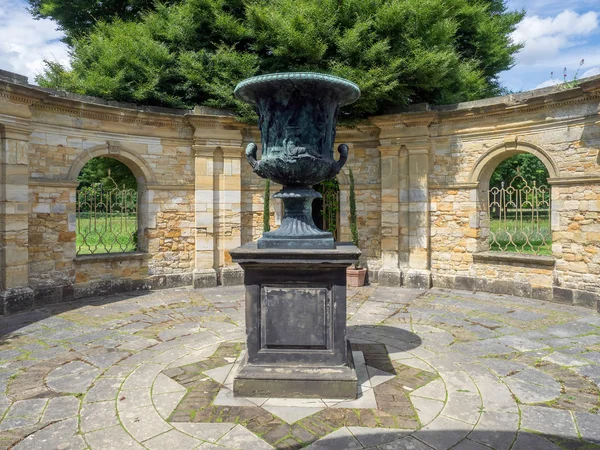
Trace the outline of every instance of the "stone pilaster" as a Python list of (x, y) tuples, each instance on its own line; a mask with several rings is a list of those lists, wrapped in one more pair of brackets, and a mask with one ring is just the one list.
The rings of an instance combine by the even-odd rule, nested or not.
[(408, 224), (408, 269), (404, 275), (404, 284), (409, 287), (429, 288), (431, 284), (430, 259), (430, 208), (428, 183), (429, 171), (429, 149), (428, 142), (409, 143), (408, 150), (408, 199), (409, 203)]
[(217, 286), (217, 279), (215, 255), (216, 246), (215, 229), (215, 197), (218, 186), (215, 186), (215, 167), (214, 148), (202, 146), (194, 146), (195, 158), (195, 239), (196, 250), (195, 257), (194, 288)]
[(216, 197), (218, 205), (218, 219), (215, 224), (219, 227), (216, 231), (217, 241), (217, 253), (218, 263), (217, 267), (220, 283), (224, 285), (235, 285), (243, 283), (243, 271), (237, 263), (233, 263), (229, 251), (241, 245), (241, 215), (241, 167), (243, 150), (241, 146), (221, 146), (223, 168), (219, 173), (217, 181), (218, 193)]
[(381, 245), (382, 265), (378, 275), (379, 284), (386, 286), (400, 286), (402, 282), (402, 274), (399, 264), (400, 236), (400, 174), (404, 168), (400, 164), (400, 148), (396, 145), (378, 147), (380, 152), (381, 176)]
[(241, 159), (243, 154), (242, 141), (242, 132), (244, 125), (237, 122), (233, 117), (225, 116), (217, 117), (192, 114), (187, 117), (189, 123), (194, 127), (193, 148), (195, 159), (195, 243), (196, 247), (195, 258), (194, 287), (207, 287), (219, 284), (241, 284), (243, 280), (243, 273), (240, 267), (232, 262), (228, 251), (241, 245)]
[(29, 212), (28, 193), (28, 150), (30, 133), (27, 128), (13, 125), (3, 125), (1, 130), (0, 151), (0, 313), (8, 314), (29, 309), (33, 306), (34, 294), (28, 286), (29, 282), (28, 263), (28, 216)]

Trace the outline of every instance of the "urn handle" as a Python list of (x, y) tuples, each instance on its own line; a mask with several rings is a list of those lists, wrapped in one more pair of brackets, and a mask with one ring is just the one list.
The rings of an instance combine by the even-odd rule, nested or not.
[(260, 161), (256, 160), (258, 147), (255, 143), (249, 143), (246, 148), (245, 152), (247, 159), (253, 170), (256, 174), (264, 178), (265, 178), (260, 169)]
[(338, 152), (340, 156), (339, 160), (335, 162), (335, 164), (332, 169), (331, 177), (332, 177), (340, 173), (341, 170), (345, 164), (348, 158), (348, 146), (345, 144), (340, 144), (338, 147)]

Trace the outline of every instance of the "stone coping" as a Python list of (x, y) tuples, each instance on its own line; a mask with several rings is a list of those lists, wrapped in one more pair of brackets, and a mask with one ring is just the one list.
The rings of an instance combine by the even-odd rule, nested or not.
[(86, 255), (79, 255), (72, 260), (76, 264), (107, 262), (130, 260), (143, 260), (149, 254), (142, 252), (119, 252), (117, 253), (96, 254)]
[(473, 262), (492, 263), (507, 263), (515, 265), (532, 266), (544, 266), (553, 267), (555, 264), (555, 258), (551, 256), (547, 256), (528, 254), (504, 252), (495, 252), (489, 251), (485, 252), (473, 253)]
[(512, 94), (459, 103), (442, 105), (431, 105), (427, 103), (422, 103), (395, 108), (390, 108), (386, 115), (419, 113), (430, 112), (452, 112), (462, 110), (467, 111), (474, 108), (482, 108), (492, 106), (511, 106), (522, 103), (531, 103), (535, 98), (545, 102), (549, 96), (555, 95), (558, 99), (570, 94), (591, 92), (597, 89), (600, 82), (600, 75), (580, 79), (574, 88), (567, 88), (560, 84), (553, 86)]
[[(430, 105), (424, 103), (390, 109), (386, 114), (369, 118), (376, 126), (378, 122), (388, 122), (394, 115), (415, 116), (434, 116), (439, 113), (447, 115), (456, 114), (472, 115), (475, 110), (500, 110), (513, 109), (517, 105), (534, 106), (542, 106), (550, 103), (567, 101), (586, 96), (594, 97), (600, 88), (600, 75), (581, 79), (576, 87), (568, 89), (561, 85), (527, 91), (520, 93), (446, 105)], [(51, 98), (120, 109), (126, 111), (135, 111), (139, 113), (149, 113), (169, 115), (176, 117), (191, 116), (227, 116), (231, 117), (235, 114), (230, 111), (199, 106), (192, 110), (139, 105), (131, 103), (119, 102), (40, 87), (26, 83), (25, 77), (11, 72), (3, 71), (0, 75), (0, 82), (27, 90), (32, 96), (43, 98), (47, 96)], [(8, 86), (9, 91), (13, 90)]]

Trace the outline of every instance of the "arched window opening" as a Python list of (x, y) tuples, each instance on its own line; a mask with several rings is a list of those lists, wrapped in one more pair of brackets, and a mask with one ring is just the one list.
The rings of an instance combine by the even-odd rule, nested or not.
[(316, 226), (325, 231), (331, 232), (335, 240), (338, 240), (339, 218), (340, 201), (339, 194), (339, 182), (334, 178), (322, 182), (313, 188), (322, 195), (322, 198), (315, 199), (312, 204), (312, 216)]
[(79, 185), (77, 189), (76, 204), (77, 211), (76, 238), (77, 254), (82, 255), (130, 252), (138, 250), (138, 186), (135, 176), (127, 166), (116, 159), (104, 157), (97, 157), (89, 160), (82, 169), (78, 176)]
[(542, 255), (552, 255), (551, 242), (552, 238), (550, 220), (550, 190), (547, 181), (549, 175), (546, 167), (536, 156), (528, 153), (522, 153), (506, 159), (497, 166), (490, 179), (488, 195), (488, 209), (490, 222), (489, 233), (489, 246), (491, 251), (515, 252)]

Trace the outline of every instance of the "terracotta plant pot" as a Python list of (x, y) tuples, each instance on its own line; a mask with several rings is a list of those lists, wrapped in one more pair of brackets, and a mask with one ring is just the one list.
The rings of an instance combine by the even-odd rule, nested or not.
[(347, 285), (353, 287), (359, 287), (364, 285), (367, 269), (365, 268), (359, 268), (357, 269), (352, 266), (347, 268), (346, 272), (347, 274)]

